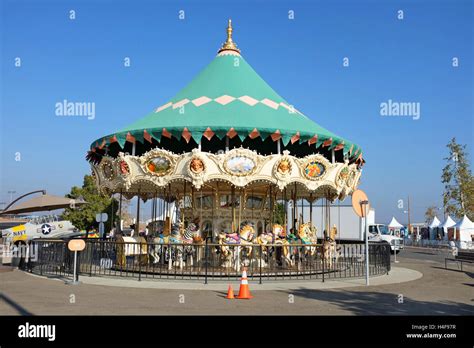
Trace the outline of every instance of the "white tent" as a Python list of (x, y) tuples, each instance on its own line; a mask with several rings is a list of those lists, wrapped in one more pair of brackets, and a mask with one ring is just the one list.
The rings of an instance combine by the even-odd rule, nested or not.
[(472, 246), (472, 237), (474, 234), (474, 224), (465, 214), (462, 219), (455, 225), (456, 230), (459, 231), (459, 240), (461, 243), (461, 248), (467, 248), (471, 246)]
[(449, 228), (454, 227), (456, 224), (454, 220), (448, 215), (448, 216), (443, 223), (438, 227), (441, 227), (446, 230)]
[(435, 228), (440, 227), (440, 223), (439, 219), (435, 216), (432, 221), (430, 225), (429, 224), (429, 228)]
[(392, 217), (392, 219), (388, 226), (390, 228), (399, 229), (405, 227), (397, 221), (395, 217)]
[(439, 219), (435, 216), (432, 221), (428, 227), (429, 227), (430, 234), (429, 238), (433, 240), (433, 239), (437, 239), (438, 232), (441, 238), (442, 234), (442, 233)]

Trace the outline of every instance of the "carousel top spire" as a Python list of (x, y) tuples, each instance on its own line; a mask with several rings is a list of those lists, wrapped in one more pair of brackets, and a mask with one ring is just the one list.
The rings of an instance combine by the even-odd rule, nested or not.
[(232, 22), (230, 18), (228, 21), (227, 34), (227, 38), (226, 42), (224, 42), (222, 46), (219, 50), (218, 53), (219, 54), (225, 51), (232, 51), (230, 52), (226, 52), (229, 53), (234, 52), (240, 55), (240, 51), (235, 43), (232, 38), (232, 31), (233, 33)]

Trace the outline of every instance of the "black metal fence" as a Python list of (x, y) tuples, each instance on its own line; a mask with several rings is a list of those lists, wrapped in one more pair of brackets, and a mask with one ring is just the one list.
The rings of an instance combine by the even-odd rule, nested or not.
[[(295, 244), (283, 245), (279, 244), (263, 245), (254, 244), (242, 245), (206, 243), (200, 244), (171, 244), (135, 243), (95, 240), (87, 240), (85, 249), (78, 253), (78, 273), (82, 276), (128, 277), (138, 279), (198, 279), (207, 282), (213, 280), (237, 280), (241, 277), (244, 266), (249, 278), (260, 282), (264, 280), (305, 279), (313, 279), (352, 278), (365, 276), (365, 244), (342, 244), (330, 249), (325, 248), (320, 244)], [(66, 241), (38, 240), (31, 243), (30, 250), (34, 250), (35, 254), (22, 264), (24, 268), (36, 274), (50, 276), (73, 276), (74, 253), (68, 250)], [(371, 276), (385, 274), (390, 271), (390, 247), (388, 243), (369, 243), (369, 271)]]

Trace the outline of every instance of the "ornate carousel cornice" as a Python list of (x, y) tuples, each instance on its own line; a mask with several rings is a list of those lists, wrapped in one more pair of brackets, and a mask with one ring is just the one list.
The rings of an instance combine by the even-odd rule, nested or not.
[(281, 189), (292, 188), (297, 185), (299, 196), (307, 196), (316, 199), (320, 197), (344, 198), (351, 193), (357, 186), (361, 173), (356, 164), (342, 163), (332, 163), (320, 154), (309, 155), (303, 158), (291, 156), (287, 150), (280, 154), (265, 156), (244, 148), (237, 148), (221, 154), (213, 154), (195, 149), (191, 152), (178, 155), (164, 149), (154, 149), (140, 156), (134, 156), (122, 153), (116, 158), (104, 157), (100, 164), (92, 165), (92, 170), (100, 190), (105, 193), (121, 192), (127, 196), (140, 195), (143, 199), (151, 198), (158, 190), (167, 189), (170, 184), (186, 181), (190, 183), (198, 191), (207, 184), (219, 181), (225, 182), (237, 188), (246, 188), (259, 182), (271, 183)]

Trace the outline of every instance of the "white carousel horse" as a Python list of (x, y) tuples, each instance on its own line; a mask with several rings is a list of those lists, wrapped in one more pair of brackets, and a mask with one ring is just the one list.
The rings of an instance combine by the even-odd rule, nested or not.
[(179, 267), (181, 270), (184, 266), (184, 259), (185, 247), (180, 244), (184, 244), (181, 236), (180, 229), (182, 228), (182, 224), (178, 222), (172, 225), (170, 235), (169, 229), (164, 229), (162, 234), (159, 235), (153, 239), (151, 248), (150, 249), (150, 254), (154, 260), (153, 263), (158, 263), (163, 256), (168, 262), (168, 269), (171, 269), (173, 265)]
[(331, 229), (328, 237), (325, 236), (322, 246), (322, 261), (324, 260), (329, 265), (327, 266), (332, 267), (333, 262), (337, 263), (340, 255), (340, 245), (338, 249), (338, 247), (335, 239), (337, 234), (337, 228), (335, 224)]
[[(150, 243), (149, 254), (153, 260), (154, 265), (160, 261), (161, 257), (165, 255), (166, 246), (164, 245), (169, 243), (169, 230), (165, 229), (165, 221), (155, 221), (152, 226), (152, 229), (155, 229), (155, 232), (148, 236), (148, 242)], [(152, 236), (156, 234), (156, 237)]]
[(148, 261), (148, 248), (146, 238), (139, 236), (130, 237), (119, 235), (116, 238), (116, 261), (117, 265), (122, 267), (126, 265), (126, 256), (139, 256), (139, 262), (145, 265)]
[(160, 234), (156, 237), (155, 237), (150, 240), (150, 244), (149, 253), (153, 260), (154, 265), (155, 264), (159, 262), (162, 256), (164, 256), (165, 250), (165, 245), (169, 243), (169, 236), (166, 236), (162, 234)]

